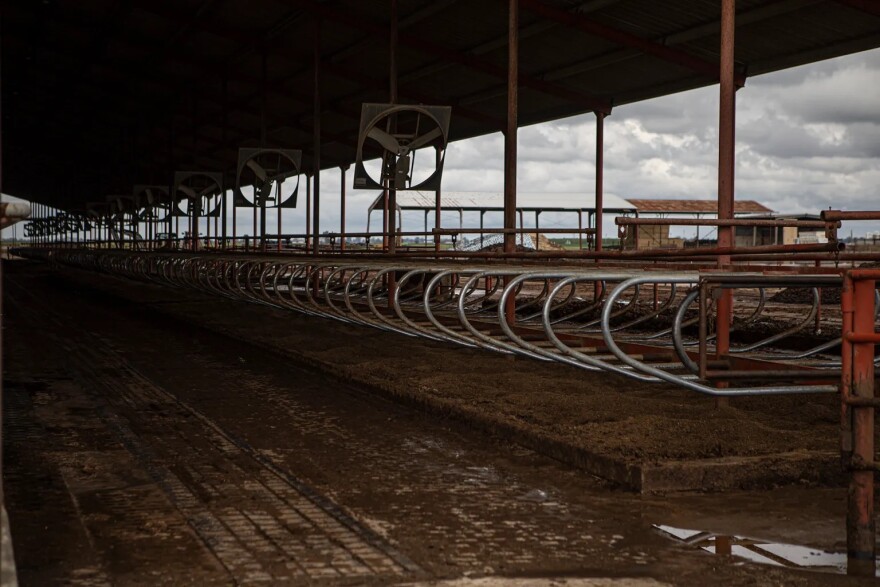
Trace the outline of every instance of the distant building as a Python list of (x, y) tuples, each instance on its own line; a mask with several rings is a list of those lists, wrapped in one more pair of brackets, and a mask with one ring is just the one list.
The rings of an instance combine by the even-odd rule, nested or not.
[[(737, 246), (753, 246), (783, 244), (823, 244), (829, 241), (823, 229), (795, 227), (735, 227), (735, 242)], [(759, 220), (787, 220), (818, 221), (821, 217), (817, 214), (769, 214), (765, 215), (749, 215), (744, 217)]]
[[(634, 206), (638, 217), (670, 218), (674, 217), (691, 218), (717, 218), (718, 210), (718, 202), (714, 200), (682, 199), (627, 199)], [(682, 248), (686, 239), (679, 237), (670, 237), (670, 225), (659, 225), (657, 226), (639, 226), (637, 231), (628, 231), (625, 243), (626, 248), (652, 249), (657, 248)], [(734, 203), (734, 217), (740, 217), (759, 214), (772, 214), (771, 209), (754, 200), (739, 200)], [(705, 235), (715, 235), (713, 240), (717, 240), (717, 230), (713, 227), (696, 227), (696, 240), (701, 241), (701, 232)], [(744, 246), (746, 242), (740, 243), (740, 235), (737, 231), (737, 245)], [(747, 228), (748, 236), (751, 236), (751, 228)], [(638, 240), (636, 244), (636, 232)]]

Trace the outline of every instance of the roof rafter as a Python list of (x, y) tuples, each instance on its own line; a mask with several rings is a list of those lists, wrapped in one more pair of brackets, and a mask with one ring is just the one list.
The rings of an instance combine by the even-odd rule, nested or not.
[(864, 12), (880, 17), (880, 5), (874, 0), (835, 0), (839, 3)]
[[(584, 15), (559, 9), (545, 4), (539, 0), (520, 0), (521, 5), (534, 13), (591, 35), (600, 37), (617, 44), (634, 48), (646, 54), (679, 66), (713, 79), (718, 79), (720, 69), (718, 64), (693, 55), (685, 51), (667, 46), (652, 40), (641, 37), (606, 25)], [(739, 86), (745, 85), (745, 75), (739, 72), (735, 76), (735, 83)]]
[[(507, 78), (507, 69), (473, 55), (450, 48), (440, 43), (407, 33), (399, 33), (398, 38), (399, 43), (427, 54), (433, 55), (502, 80)], [(575, 103), (584, 108), (595, 111), (610, 112), (611, 103), (606, 100), (525, 74), (520, 74), (518, 84), (564, 100)], [(358, 30), (365, 30), (377, 34), (387, 34), (387, 25), (359, 15), (349, 14), (311, 0), (287, 0), (292, 3), (324, 19), (351, 27)]]

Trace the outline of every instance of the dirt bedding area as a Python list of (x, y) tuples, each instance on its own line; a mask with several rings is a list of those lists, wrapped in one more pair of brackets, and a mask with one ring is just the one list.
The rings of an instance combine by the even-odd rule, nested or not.
[[(781, 290), (770, 298), (769, 301), (778, 303), (789, 304), (811, 304), (813, 300), (813, 294), (811, 289), (805, 288), (787, 288)], [(841, 290), (838, 288), (824, 288), (821, 292), (820, 299), (822, 304), (832, 304), (839, 305), (841, 302)]]
[[(73, 270), (58, 273), (59, 286), (90, 290), (89, 295), (113, 295), (142, 305), (145, 312), (157, 311), (258, 346), (282, 359), (289, 357), (455, 421), (471, 424), (510, 440), (525, 443), (552, 456), (580, 465), (588, 458), (602, 466), (584, 467), (602, 476), (601, 467), (649, 466), (681, 461), (715, 463), (784, 455), (817, 460), (779, 482), (821, 483), (836, 482), (840, 471), (835, 462), (839, 433), (839, 408), (837, 395), (731, 399), (730, 407), (715, 407), (713, 399), (659, 384), (645, 384), (603, 373), (588, 372), (571, 367), (506, 356), (298, 315), (291, 312)], [(770, 469), (758, 484), (775, 485)], [(785, 467), (778, 463), (769, 469)]]

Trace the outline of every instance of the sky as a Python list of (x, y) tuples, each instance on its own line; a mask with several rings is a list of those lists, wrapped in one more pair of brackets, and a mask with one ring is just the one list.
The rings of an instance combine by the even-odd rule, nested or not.
[[(854, 210), (880, 208), (880, 49), (750, 78), (737, 95), (735, 198), (757, 200), (780, 213), (815, 212), (829, 207)], [(713, 86), (615, 108), (605, 122), (605, 192), (628, 198), (717, 198), (718, 86)], [(594, 193), (595, 117), (591, 114), (520, 128), (518, 139), (518, 191)], [(503, 136), (498, 133), (448, 144), (443, 180), (443, 191), (503, 191)], [(321, 173), (321, 230), (339, 230), (340, 171), (332, 170)], [(366, 230), (367, 208), (377, 193), (352, 189), (352, 172), (347, 175), (347, 230)], [(305, 231), (304, 191), (301, 187), (299, 208), (283, 212), (283, 231), (289, 233)], [(541, 226), (576, 226), (575, 216), (545, 215), (541, 217)], [(865, 222), (843, 226), (842, 236), (880, 229), (880, 225)], [(404, 231), (422, 228), (422, 213), (404, 216)], [(239, 226), (251, 227), (251, 212), (239, 211)], [(457, 214), (444, 214), (443, 225), (458, 226)], [(614, 222), (606, 221), (605, 237), (615, 236)], [(465, 219), (465, 226), (478, 226), (477, 215)], [(500, 223), (500, 216), (486, 215), (486, 224)], [(274, 212), (269, 211), (269, 227), (276, 227)], [(373, 230), (378, 229), (379, 217), (373, 217)]]

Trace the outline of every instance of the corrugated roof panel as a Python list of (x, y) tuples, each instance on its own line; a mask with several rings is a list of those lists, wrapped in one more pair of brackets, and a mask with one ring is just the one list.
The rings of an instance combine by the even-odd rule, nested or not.
[[(718, 209), (718, 204), (716, 200), (674, 199), (631, 199), (627, 200), (641, 213), (648, 213), (693, 214), (697, 213), (716, 214)], [(772, 212), (772, 210), (754, 200), (737, 200), (734, 204), (734, 213), (763, 213)]]

